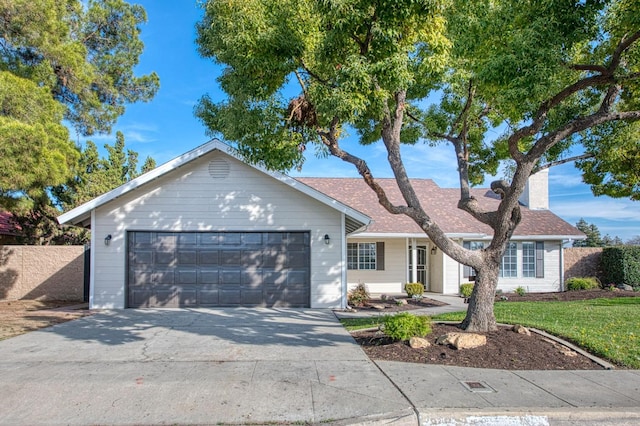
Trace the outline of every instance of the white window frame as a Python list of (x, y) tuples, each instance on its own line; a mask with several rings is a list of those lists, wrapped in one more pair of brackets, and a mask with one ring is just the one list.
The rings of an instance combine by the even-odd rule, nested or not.
[(508, 242), (504, 253), (501, 261), (500, 270), (500, 277), (505, 278), (518, 278), (518, 246), (516, 242)]
[(347, 268), (350, 270), (377, 270), (377, 244), (374, 242), (361, 242), (359, 243), (347, 243)]

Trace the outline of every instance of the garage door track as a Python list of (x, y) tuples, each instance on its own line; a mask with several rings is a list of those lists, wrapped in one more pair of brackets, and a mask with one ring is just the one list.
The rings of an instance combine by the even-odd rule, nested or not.
[(358, 421), (385, 418), (416, 419), (411, 406), (396, 388), (365, 355), (329, 310), (267, 309), (234, 308), (230, 309), (207, 309), (125, 310), (104, 312), (0, 342), (0, 368), (3, 373), (0, 390), (3, 408), (0, 412), (0, 424), (200, 424), (233, 423)]

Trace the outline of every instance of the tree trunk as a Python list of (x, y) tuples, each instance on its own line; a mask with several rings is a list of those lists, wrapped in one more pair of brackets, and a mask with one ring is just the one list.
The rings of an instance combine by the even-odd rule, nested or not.
[(465, 330), (476, 332), (484, 332), (496, 330), (497, 328), (494, 312), (495, 291), (498, 283), (499, 265), (488, 260), (477, 272), (476, 279), (472, 294), (470, 299), (466, 317), (460, 326)]

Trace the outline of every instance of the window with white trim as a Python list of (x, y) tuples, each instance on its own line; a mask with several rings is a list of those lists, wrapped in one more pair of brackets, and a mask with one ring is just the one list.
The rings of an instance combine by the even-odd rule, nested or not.
[(522, 242), (522, 276), (525, 277), (536, 278), (536, 244), (533, 242)]
[(500, 269), (500, 276), (507, 278), (517, 278), (517, 262), (518, 258), (517, 253), (517, 243), (513, 242), (509, 242), (503, 255), (501, 264)]
[[(484, 248), (484, 242), (480, 241), (463, 241), (463, 247), (467, 249), (474, 250), (480, 250)], [(465, 265), (463, 269), (463, 278), (476, 277), (476, 271), (471, 267)]]
[(347, 243), (347, 268), (353, 270), (376, 270), (377, 249), (377, 243)]

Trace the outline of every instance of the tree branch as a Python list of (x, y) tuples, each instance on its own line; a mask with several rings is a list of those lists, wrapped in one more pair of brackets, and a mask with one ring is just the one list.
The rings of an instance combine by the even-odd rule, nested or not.
[(568, 163), (586, 159), (594, 157), (594, 154), (583, 154), (581, 155), (575, 156), (567, 158), (560, 160), (553, 161), (537, 167), (534, 169), (533, 174), (546, 169)]

